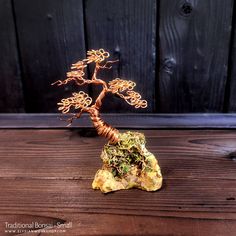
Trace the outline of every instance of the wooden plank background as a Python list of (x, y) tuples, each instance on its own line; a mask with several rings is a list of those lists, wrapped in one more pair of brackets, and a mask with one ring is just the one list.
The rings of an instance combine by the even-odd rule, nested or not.
[(18, 31), (19, 45), (19, 49), (22, 63), (23, 79), (25, 87), (25, 107), (27, 112), (54, 112), (57, 110), (56, 101), (60, 100), (62, 96), (70, 96), (71, 92), (75, 90), (75, 86), (70, 85), (58, 88), (50, 84), (59, 79), (64, 79), (66, 73), (69, 69), (71, 64), (77, 61), (77, 58), (85, 57), (85, 48), (84, 33), (82, 0), (54, 0), (44, 1), (39, 0), (31, 1), (32, 0), (15, 1), (14, 3), (16, 18), (16, 24)]
[[(235, 33), (235, 18), (236, 14), (234, 0), (151, 0), (147, 1), (143, 0), (54, 0), (34, 1), (26, 0), (16, 1), (1, 0), (0, 5), (0, 38), (1, 42), (0, 47), (0, 112), (17, 112), (38, 113), (57, 112), (56, 103), (62, 98), (70, 95), (72, 91), (79, 90), (73, 84), (59, 88), (50, 86), (51, 82), (59, 79), (63, 79), (71, 64), (80, 58), (84, 58), (87, 50), (93, 48), (104, 48), (110, 51), (112, 58), (120, 60), (112, 71), (104, 73), (105, 78), (109, 80), (118, 76), (122, 78), (134, 80), (137, 84), (137, 89), (149, 103), (149, 107), (145, 110), (136, 110), (128, 106), (119, 98), (108, 96), (104, 101), (103, 112), (114, 112), (184, 113), (193, 112), (236, 112), (236, 71), (234, 63), (236, 42)], [(82, 89), (88, 90), (92, 97), (96, 97), (99, 89), (91, 87)]]
[(23, 112), (24, 110), (23, 88), (22, 86), (20, 65), (18, 52), (17, 49), (17, 41), (15, 29), (14, 18), (14, 12), (12, 8), (11, 1), (7, 0), (0, 0), (0, 20), (1, 24), (0, 29), (0, 112)]
[[(229, 76), (227, 87), (228, 96), (226, 99), (229, 113), (230, 112), (235, 112), (236, 110), (236, 67), (235, 63), (236, 57), (236, 19), (234, 18), (233, 17), (232, 34), (231, 46), (230, 51), (231, 49), (229, 65), (230, 65), (230, 78)], [(236, 8), (236, 3), (234, 6), (234, 12)]]
[(218, 0), (196, 1), (195, 0), (183, 1), (165, 0), (161, 1), (160, 14), (160, 45), (161, 53), (160, 88), (159, 92), (160, 96), (160, 111), (165, 112), (173, 111), (174, 112), (222, 112), (224, 104), (224, 96), (228, 70), (227, 70), (229, 50), (229, 45), (231, 34), (231, 24), (232, 18), (233, 0), (228, 0), (224, 1)]

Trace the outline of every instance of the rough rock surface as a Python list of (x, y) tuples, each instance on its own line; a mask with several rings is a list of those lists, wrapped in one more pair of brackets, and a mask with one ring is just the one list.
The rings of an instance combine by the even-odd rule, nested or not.
[(162, 177), (160, 168), (156, 159), (154, 155), (147, 150), (145, 146), (145, 137), (142, 133), (134, 132), (128, 132), (119, 134), (120, 141), (116, 144), (106, 144), (102, 152), (101, 157), (103, 164), (102, 169), (98, 170), (95, 176), (94, 180), (92, 184), (93, 189), (99, 189), (103, 192), (106, 193), (123, 189), (136, 188), (148, 191), (155, 191), (161, 188), (162, 184)]

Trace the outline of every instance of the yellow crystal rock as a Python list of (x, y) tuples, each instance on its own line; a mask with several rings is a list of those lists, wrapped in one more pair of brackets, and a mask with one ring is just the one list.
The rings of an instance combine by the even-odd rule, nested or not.
[(101, 157), (103, 164), (102, 169), (98, 170), (95, 176), (94, 180), (92, 184), (93, 189), (100, 189), (104, 193), (125, 189), (136, 188), (148, 191), (155, 191), (161, 188), (162, 184), (162, 176), (160, 168), (158, 164), (157, 160), (154, 155), (147, 150), (145, 146), (145, 138), (142, 133), (134, 132), (128, 132), (120, 134), (120, 141), (116, 144), (106, 144), (102, 152)]

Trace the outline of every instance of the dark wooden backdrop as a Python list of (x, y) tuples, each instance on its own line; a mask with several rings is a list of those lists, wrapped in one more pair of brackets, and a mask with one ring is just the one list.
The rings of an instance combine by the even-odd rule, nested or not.
[[(137, 89), (149, 103), (149, 107), (144, 112), (158, 113), (207, 112), (236, 112), (236, 66), (234, 62), (236, 56), (235, 17), (236, 13), (233, 0), (98, 0), (0, 0), (0, 112), (57, 112), (56, 102), (65, 96), (69, 96), (72, 91), (79, 90), (73, 85), (69, 85), (62, 88), (50, 87), (51, 83), (59, 79), (64, 79), (71, 63), (85, 57), (86, 50), (93, 48), (104, 48), (111, 53), (112, 58), (120, 60), (119, 64), (114, 67), (113, 71), (106, 72), (109, 78), (119, 77), (133, 80), (137, 82)], [(107, 97), (104, 104), (103, 111), (117, 112), (136, 111), (115, 97)], [(91, 96), (96, 96), (97, 89), (93, 87), (87, 89)]]

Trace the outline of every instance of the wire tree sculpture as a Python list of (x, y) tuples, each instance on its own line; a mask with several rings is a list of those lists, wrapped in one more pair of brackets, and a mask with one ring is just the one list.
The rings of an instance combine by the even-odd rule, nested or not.
[[(119, 131), (106, 123), (101, 119), (99, 111), (102, 105), (102, 99), (109, 93), (115, 94), (124, 99), (128, 104), (137, 108), (147, 108), (147, 100), (142, 100), (141, 95), (133, 90), (137, 83), (129, 80), (124, 80), (117, 78), (107, 83), (107, 82), (101, 79), (97, 78), (97, 74), (99, 70), (106, 69), (110, 69), (113, 67), (111, 65), (118, 61), (107, 61), (107, 58), (111, 55), (103, 49), (98, 50), (91, 50), (87, 52), (87, 58), (72, 64), (71, 71), (67, 73), (67, 79), (63, 80), (58, 80), (51, 85), (55, 85), (61, 86), (66, 84), (70, 82), (74, 82), (79, 86), (91, 84), (102, 85), (102, 90), (93, 104), (92, 98), (86, 93), (82, 91), (76, 93), (72, 93), (73, 96), (68, 98), (62, 99), (58, 104), (59, 108), (57, 109), (64, 114), (68, 113), (72, 110), (77, 111), (72, 117), (68, 119), (69, 125), (71, 125), (74, 119), (80, 118), (81, 114), (85, 112), (89, 114), (94, 125), (99, 135), (103, 136), (109, 139), (110, 143), (117, 143), (119, 140)], [(87, 66), (92, 63), (95, 63), (95, 67), (91, 79), (85, 79), (85, 71)]]

